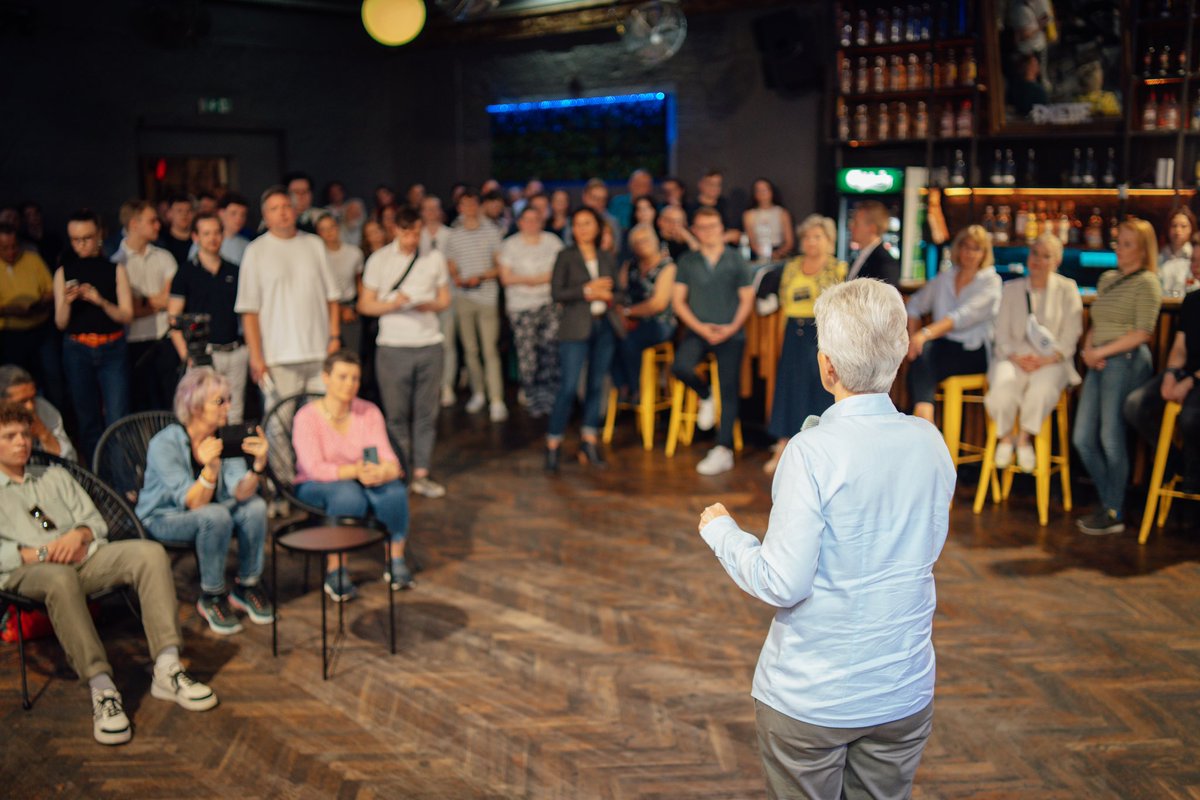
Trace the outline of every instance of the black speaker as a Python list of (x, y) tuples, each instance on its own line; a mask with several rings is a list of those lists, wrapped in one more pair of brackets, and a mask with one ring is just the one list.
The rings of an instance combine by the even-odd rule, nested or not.
[(802, 9), (788, 9), (770, 13), (756, 19), (753, 24), (755, 42), (761, 56), (765, 87), (782, 93), (791, 94), (822, 90), (825, 85), (824, 75), (825, 65), (821, 55), (821, 33), (832, 35), (828, 29), (828, 23), (817, 3)]

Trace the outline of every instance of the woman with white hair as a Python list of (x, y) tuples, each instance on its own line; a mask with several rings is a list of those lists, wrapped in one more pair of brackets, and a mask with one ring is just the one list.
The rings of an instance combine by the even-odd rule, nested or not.
[[(995, 453), (995, 466), (1003, 470), (1012, 464), (1015, 447), (1017, 465), (1023, 472), (1032, 472), (1037, 462), (1032, 440), (1055, 407), (1063, 390), (1082, 382), (1073, 364), (1078, 341), (1082, 332), (1082, 303), (1076, 282), (1057, 273), (1063, 251), (1061, 242), (1055, 234), (1042, 233), (1030, 249), (1027, 277), (1009, 281), (1003, 287), (999, 313), (996, 321), (993, 355), (985, 404), (989, 415), (995, 423), (999, 437)], [(1019, 431), (1014, 435), (1013, 429), (1019, 418)]]
[[(914, 405), (913, 414), (933, 422), (934, 417), (934, 399), (937, 385), (947, 377), (987, 372), (994, 321), (999, 310), (1002, 282), (994, 267), (994, 256), (987, 232), (981, 225), (972, 225), (959, 232), (951, 246), (952, 265), (923, 286), (908, 301), (910, 340), (908, 358), (911, 363), (908, 374), (909, 390)], [(928, 326), (921, 323), (924, 315), (931, 315), (933, 320)]]
[(907, 797), (932, 723), (935, 665), (931, 634), (936, 601), (933, 568), (946, 538), (955, 471), (941, 436), (930, 423), (898, 412), (887, 393), (908, 348), (905, 306), (896, 288), (874, 280), (853, 280), (827, 289), (815, 302), (820, 381), (836, 400), (819, 422), (788, 441), (774, 479), (769, 526), (762, 540), (740, 529), (720, 503), (703, 510), (699, 532), (738, 587), (777, 609), (752, 682), (759, 743), (770, 797), (838, 797), (844, 785), (855, 796), (867, 782), (877, 797)]
[(787, 441), (798, 432), (807, 416), (821, 414), (833, 403), (833, 397), (819, 381), (814, 304), (823, 291), (845, 280), (848, 266), (834, 257), (836, 230), (833, 219), (814, 214), (807, 217), (798, 227), (802, 255), (790, 260), (783, 268), (778, 295), (786, 321), (768, 430), (777, 443), (775, 453), (764, 466), (765, 473), (774, 473)]
[[(261, 428), (242, 440), (239, 451), (227, 452), (217, 430), (227, 423), (230, 400), (228, 380), (208, 366), (188, 370), (177, 386), (173, 407), (179, 424), (169, 426), (153, 437), (148, 446), (144, 488), (140, 492), (136, 511), (151, 536), (158, 541), (195, 544), (202, 591), (196, 609), (214, 632), (229, 635), (243, 629), (231, 607), (243, 611), (257, 625), (273, 622), (273, 609), (261, 585), (264, 544), (267, 528), (267, 503), (257, 494), (261, 475), (267, 463), (268, 444)], [(233, 534), (237, 533), (238, 575), (231, 593), (226, 591), (225, 564)]]
[[(672, 258), (661, 250), (659, 238), (652, 224), (640, 223), (631, 228), (628, 238), (632, 257), (621, 269), (617, 285), (626, 293), (627, 304), (618, 308), (625, 321), (628, 334), (619, 341), (612, 365), (612, 378), (624, 401), (635, 400), (638, 394), (642, 354), (644, 350), (672, 339), (677, 328), (671, 301), (677, 268)], [(635, 200), (635, 210), (642, 204)]]

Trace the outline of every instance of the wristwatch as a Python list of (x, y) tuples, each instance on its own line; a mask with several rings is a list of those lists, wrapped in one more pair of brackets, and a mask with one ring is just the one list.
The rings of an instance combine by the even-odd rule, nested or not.
[(1176, 367), (1178, 368), (1169, 368), (1168, 370), (1174, 377), (1177, 381), (1181, 381), (1193, 376), (1185, 370), (1187, 369)]
[(36, 549), (38, 563), (45, 563), (48, 558), (48, 547), (44, 545)]

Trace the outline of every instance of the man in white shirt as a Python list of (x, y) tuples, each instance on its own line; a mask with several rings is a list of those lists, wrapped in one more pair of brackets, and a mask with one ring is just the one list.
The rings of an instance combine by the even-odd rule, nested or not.
[(369, 257), (357, 306), (361, 313), (379, 317), (376, 356), (376, 371), (388, 428), (408, 457), (413, 472), (412, 491), (433, 499), (445, 495), (445, 489), (430, 478), (431, 458), (436, 436), (443, 356), (442, 351), (443, 335), (436, 315), (450, 305), (449, 277), (444, 255), (435, 249), (424, 255), (419, 253), (421, 222), (414, 210), (404, 206), (396, 213), (395, 240)]
[(111, 261), (125, 266), (133, 296), (133, 319), (128, 328), (128, 355), (132, 368), (131, 406), (133, 411), (167, 410), (172, 407), (175, 386), (177, 382), (180, 362), (172, 344), (166, 337), (170, 327), (167, 311), (171, 281), (177, 270), (177, 262), (170, 252), (152, 243), (159, 235), (160, 223), (154, 206), (147, 201), (131, 200), (122, 205), (120, 217), (127, 234)]
[(250, 352), (250, 376), (261, 388), (268, 408), (284, 397), (304, 391), (322, 392), (321, 369), (325, 356), (341, 348), (338, 294), (321, 238), (297, 229), (296, 214), (286, 188), (274, 185), (263, 192), (261, 209), (266, 231), (247, 247), (240, 270), (235, 311), (242, 315), (244, 337)]

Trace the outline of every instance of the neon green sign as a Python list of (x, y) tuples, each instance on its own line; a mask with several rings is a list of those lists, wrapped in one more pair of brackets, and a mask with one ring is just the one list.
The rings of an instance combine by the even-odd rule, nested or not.
[(837, 187), (840, 192), (848, 194), (886, 194), (899, 192), (903, 189), (904, 175), (903, 170), (892, 168), (846, 168), (839, 170), (837, 177)]

